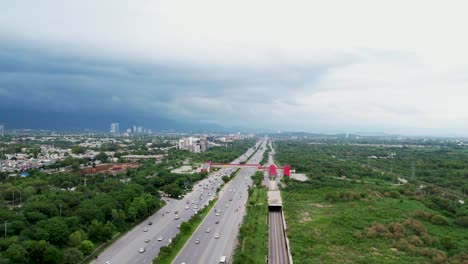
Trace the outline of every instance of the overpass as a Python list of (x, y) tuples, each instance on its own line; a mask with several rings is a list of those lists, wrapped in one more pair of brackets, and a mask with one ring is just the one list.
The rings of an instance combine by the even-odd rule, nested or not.
[(285, 165), (282, 167), (278, 167), (272, 164), (269, 166), (263, 166), (259, 164), (228, 164), (220, 163), (204, 162), (201, 167), (201, 171), (211, 172), (211, 168), (246, 168), (244, 167), (256, 168), (260, 171), (268, 171), (270, 177), (276, 176), (280, 173), (285, 176), (289, 177), (290, 175), (291, 170), (289, 165)]

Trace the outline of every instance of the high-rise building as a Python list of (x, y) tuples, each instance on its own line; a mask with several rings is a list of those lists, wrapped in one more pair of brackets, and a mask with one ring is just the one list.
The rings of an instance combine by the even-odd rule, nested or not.
[(118, 134), (119, 132), (119, 123), (112, 123), (111, 122), (110, 133), (114, 134)]
[(143, 127), (142, 126), (138, 126), (137, 128), (137, 132), (139, 133), (143, 133)]
[(5, 128), (4, 124), (0, 124), (0, 135), (3, 135), (4, 133)]

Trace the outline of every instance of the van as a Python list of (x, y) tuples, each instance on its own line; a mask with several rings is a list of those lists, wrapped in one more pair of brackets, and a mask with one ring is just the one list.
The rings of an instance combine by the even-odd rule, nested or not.
[(226, 260), (226, 256), (222, 256), (220, 259), (220, 262), (218, 263), (223, 264), (227, 263)]

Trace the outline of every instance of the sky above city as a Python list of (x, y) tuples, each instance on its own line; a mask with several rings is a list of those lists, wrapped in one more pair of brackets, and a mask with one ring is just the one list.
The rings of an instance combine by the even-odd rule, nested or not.
[(43, 117), (51, 113), (66, 113), (72, 116), (85, 115), (91, 120), (94, 114), (101, 116), (99, 120), (119, 122), (119, 115), (130, 123), (133, 119), (148, 127), (156, 127), (151, 123), (166, 120), (232, 127), (325, 133), (366, 132), (381, 132), (412, 135), (453, 135), (468, 136), (468, 38), (466, 32), (468, 21), (468, 3), (464, 1), (397, 0), (387, 1), (363, 0), (345, 1), (330, 0), (324, 1), (205, 1), (104, 0), (54, 1), (0, 0), (0, 119), (14, 116), (26, 122), (36, 114)]

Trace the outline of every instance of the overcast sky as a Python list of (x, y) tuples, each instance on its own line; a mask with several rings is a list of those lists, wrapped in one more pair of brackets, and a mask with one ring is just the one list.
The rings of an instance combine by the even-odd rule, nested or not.
[(389, 1), (337, 1), (333, 0), (315, 1), (222, 1), (86, 0), (73, 1), (53, 0), (0, 0), (0, 99), (4, 106), (27, 102), (27, 107), (53, 111), (78, 112), (84, 108), (102, 112), (126, 111), (151, 114), (174, 120), (192, 120), (226, 126), (238, 126), (279, 130), (333, 133), (337, 132), (380, 131), (391, 133), (433, 135), (468, 135), (468, 1), (393, 0)]

